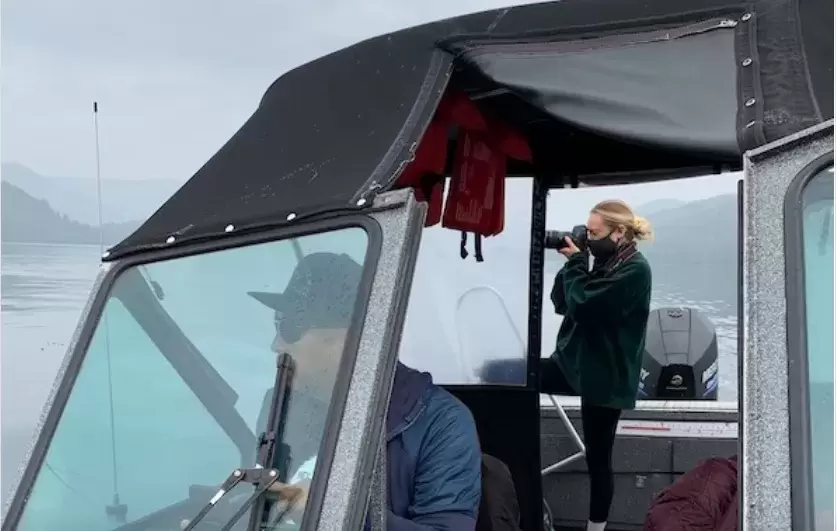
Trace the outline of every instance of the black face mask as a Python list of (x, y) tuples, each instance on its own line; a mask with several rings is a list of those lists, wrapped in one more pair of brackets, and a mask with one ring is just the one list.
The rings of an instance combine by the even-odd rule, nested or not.
[(587, 243), (591, 253), (598, 260), (605, 260), (611, 257), (616, 251), (618, 247), (618, 243), (614, 241), (610, 238), (612, 231), (609, 234), (599, 239), (594, 240), (590, 239)]

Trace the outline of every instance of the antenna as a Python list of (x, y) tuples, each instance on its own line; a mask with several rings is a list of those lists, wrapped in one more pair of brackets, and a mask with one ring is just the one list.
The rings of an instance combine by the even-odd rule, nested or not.
[(100, 238), (100, 255), (104, 253), (104, 243), (102, 205), (101, 176), (100, 153), (99, 131), (98, 114), (98, 104), (95, 100), (93, 104), (94, 130), (95, 136), (95, 151), (96, 171), (97, 193), (98, 219)]
[[(107, 515), (113, 517), (118, 523), (125, 523), (127, 515), (127, 506), (120, 503), (118, 483), (117, 456), (116, 450), (114, 406), (112, 377), (111, 354), (107, 314), (106, 310), (102, 316), (102, 322), (104, 329), (107, 366), (110, 424), (112, 451), (112, 471), (113, 503), (105, 508)], [(100, 257), (104, 252), (104, 231), (102, 209), (101, 173), (98, 110), (98, 103), (94, 100), (93, 109), (95, 144), (98, 218), (100, 242)]]

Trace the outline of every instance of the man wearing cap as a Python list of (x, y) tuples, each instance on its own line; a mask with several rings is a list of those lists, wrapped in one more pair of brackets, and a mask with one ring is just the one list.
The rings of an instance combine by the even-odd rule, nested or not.
[[(474, 420), (468, 408), (447, 391), (433, 384), (431, 376), (409, 368), (398, 362), (386, 417), (388, 509), (387, 529), (393, 531), (472, 531), (475, 527), (481, 492), (481, 454)], [(289, 472), (292, 480), (273, 489), (282, 497), (296, 499), (297, 520), (305, 506), (331, 397), (360, 283), (362, 267), (345, 254), (315, 253), (306, 256), (299, 262), (284, 293), (251, 292), (251, 296), (275, 311), (276, 334), (271, 348), (277, 353), (288, 352), (294, 359), (296, 368), (282, 440), (291, 448)], [(259, 419), (259, 430), (266, 426), (269, 405), (273, 389), (267, 392)]]

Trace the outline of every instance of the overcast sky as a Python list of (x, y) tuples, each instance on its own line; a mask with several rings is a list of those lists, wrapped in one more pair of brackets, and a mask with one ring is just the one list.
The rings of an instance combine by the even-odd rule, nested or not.
[(184, 181), (212, 155), (252, 113), (265, 90), (276, 77), (294, 67), (368, 37), (433, 20), (505, 5), (509, 0), (351, 0), (308, 0), (300, 2), (280, 0), (249, 0), (230, 2), (211, 0), (78, 0), (3, 0), (2, 5), (2, 160), (20, 162), (43, 174), (84, 176), (94, 174), (92, 100), (99, 100), (103, 173), (108, 178), (172, 178)]
[[(19, 162), (45, 175), (91, 177), (95, 171), (92, 117), (92, 100), (99, 100), (103, 176), (108, 179), (172, 178), (183, 182), (211, 157), (252, 113), (264, 91), (275, 78), (295, 66), (368, 37), (446, 17), (504, 6), (509, 0), (310, 0), (299, 2), (276, 0), (246, 0), (238, 3), (213, 0), (79, 0), (3, 0), (2, 9), (2, 160)], [(732, 179), (714, 178), (633, 190), (645, 199), (685, 194), (692, 198), (733, 191)]]

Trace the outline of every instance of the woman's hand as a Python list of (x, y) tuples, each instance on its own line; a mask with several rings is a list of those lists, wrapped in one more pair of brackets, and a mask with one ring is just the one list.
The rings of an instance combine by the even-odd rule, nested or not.
[(558, 252), (568, 258), (580, 252), (580, 250), (575, 244), (570, 237), (566, 236), (565, 235), (564, 239), (566, 246), (558, 250)]

